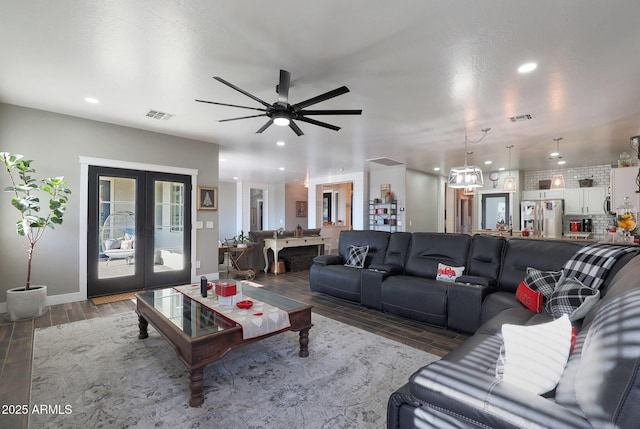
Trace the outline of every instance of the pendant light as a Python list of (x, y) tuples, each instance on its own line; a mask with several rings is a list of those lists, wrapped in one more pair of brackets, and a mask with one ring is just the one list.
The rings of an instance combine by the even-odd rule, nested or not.
[(490, 130), (490, 128), (480, 130), (483, 132), (483, 136), (476, 141), (472, 141), (467, 138), (467, 135), (465, 131), (465, 151), (464, 166), (451, 168), (448, 180), (448, 187), (461, 189), (468, 188), (474, 188), (483, 187), (484, 185), (482, 170), (476, 166), (467, 164), (467, 146), (468, 142), (477, 143), (483, 139)]
[[(552, 177), (550, 189), (560, 190), (565, 188), (565, 182), (563, 174), (556, 174)], [(551, 157), (556, 158), (562, 158), (559, 151), (559, 142), (564, 138), (560, 137), (557, 137), (553, 139), (556, 143), (556, 152), (550, 154)]]
[(515, 146), (513, 145), (507, 145), (509, 146), (505, 146), (509, 149), (509, 176), (505, 178), (503, 189), (506, 192), (511, 192), (509, 193), (517, 192), (517, 185), (515, 179), (511, 174), (511, 149)]

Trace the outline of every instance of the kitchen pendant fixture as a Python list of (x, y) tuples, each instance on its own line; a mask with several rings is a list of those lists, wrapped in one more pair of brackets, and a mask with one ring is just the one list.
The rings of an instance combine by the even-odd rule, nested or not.
[(506, 177), (504, 182), (503, 189), (505, 192), (509, 192), (512, 193), (517, 191), (517, 185), (515, 179), (511, 174), (511, 149), (515, 146), (513, 145), (507, 145), (509, 146), (505, 146), (509, 149), (509, 176)]
[(549, 159), (559, 158), (563, 158), (560, 156), (559, 147), (559, 142), (564, 138), (560, 137), (557, 137), (553, 139), (556, 143), (556, 151), (551, 153), (550, 152)]
[(564, 176), (561, 174), (557, 174), (552, 177), (550, 188), (551, 189), (553, 189), (560, 190), (565, 188), (565, 183)]
[(465, 131), (465, 152), (464, 165), (460, 167), (455, 167), (451, 168), (448, 180), (448, 187), (459, 189), (484, 187), (484, 183), (482, 170), (476, 166), (467, 164), (467, 146), (469, 142), (474, 143), (479, 143), (486, 135), (490, 130), (490, 128), (486, 128), (481, 130), (483, 134), (481, 138), (476, 141), (472, 141), (467, 138), (467, 135)]

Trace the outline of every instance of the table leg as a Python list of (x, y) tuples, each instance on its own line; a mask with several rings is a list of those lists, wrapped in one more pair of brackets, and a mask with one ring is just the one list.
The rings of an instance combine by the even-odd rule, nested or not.
[(278, 259), (279, 251), (276, 247), (274, 250), (273, 248), (274, 254), (274, 273), (277, 274), (279, 273), (278, 263)]
[(199, 367), (201, 368), (194, 369), (190, 371), (190, 388), (191, 394), (189, 402), (189, 406), (193, 407), (197, 407), (203, 404), (204, 400), (203, 392), (204, 380), (204, 367)]
[(138, 319), (139, 335), (138, 339), (144, 339), (148, 337), (148, 322), (141, 316), (139, 316)]
[(300, 330), (299, 335), (300, 348), (299, 355), (301, 357), (308, 357), (309, 355), (308, 345), (309, 343), (309, 328), (304, 329)]
[(268, 257), (268, 248), (265, 246), (263, 249), (263, 255), (265, 263), (264, 273), (268, 273), (269, 268)]

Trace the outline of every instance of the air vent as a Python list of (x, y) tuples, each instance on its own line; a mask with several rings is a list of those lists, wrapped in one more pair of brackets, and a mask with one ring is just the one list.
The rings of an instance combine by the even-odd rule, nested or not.
[(146, 118), (147, 117), (159, 120), (165, 120), (165, 121), (169, 119), (175, 115), (164, 112), (159, 111), (150, 109), (146, 114)]
[(520, 122), (535, 119), (535, 115), (531, 114), (522, 114), (524, 115), (513, 116), (508, 119), (512, 122)]
[(401, 165), (405, 163), (389, 158), (385, 157), (382, 157), (378, 158), (369, 159), (366, 161), (380, 164), (386, 166), (390, 166)]

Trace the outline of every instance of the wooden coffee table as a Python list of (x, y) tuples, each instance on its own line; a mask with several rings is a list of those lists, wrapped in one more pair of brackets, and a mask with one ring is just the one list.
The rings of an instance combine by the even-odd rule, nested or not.
[(136, 295), (139, 332), (139, 339), (148, 338), (147, 328), (149, 323), (160, 333), (175, 350), (179, 358), (190, 372), (190, 395), (189, 406), (196, 407), (203, 404), (204, 369), (206, 365), (219, 359), (231, 350), (286, 331), (299, 331), (300, 357), (308, 357), (309, 330), (312, 326), (311, 319), (311, 306), (276, 294), (263, 289), (244, 285), (242, 292), (244, 297), (264, 302), (287, 312), (290, 319), (290, 327), (260, 337), (244, 340), (241, 326), (236, 324), (172, 288), (147, 291)]

